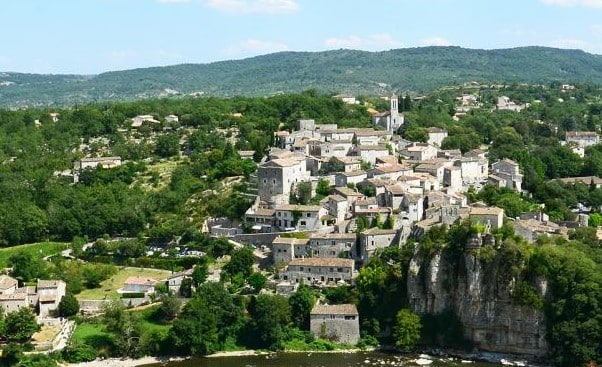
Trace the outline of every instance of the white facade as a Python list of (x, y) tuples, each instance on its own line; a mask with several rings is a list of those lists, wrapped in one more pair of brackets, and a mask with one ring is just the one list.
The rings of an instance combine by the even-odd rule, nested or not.
[(258, 168), (259, 192), (260, 200), (264, 202), (271, 207), (282, 204), (288, 204), (292, 186), (297, 183), (303, 181), (309, 181), (310, 174), (306, 169), (306, 161), (293, 158), (284, 158), (282, 159), (275, 159), (261, 164)]
[(301, 231), (314, 230), (324, 228), (327, 226), (327, 222), (324, 217), (329, 213), (324, 207), (315, 205), (287, 205), (279, 205), (274, 208), (276, 212), (275, 220), (276, 226), (283, 230), (290, 228), (294, 228)]

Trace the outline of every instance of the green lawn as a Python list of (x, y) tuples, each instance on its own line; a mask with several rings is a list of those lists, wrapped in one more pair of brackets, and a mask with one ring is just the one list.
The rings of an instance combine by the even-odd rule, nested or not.
[(165, 333), (170, 329), (171, 325), (163, 323), (159, 318), (160, 318), (157, 312), (160, 306), (156, 305), (157, 306), (152, 306), (142, 310), (136, 311), (131, 311), (136, 313), (140, 316), (142, 329), (144, 334), (155, 331)]
[(126, 279), (131, 276), (150, 277), (159, 280), (164, 279), (172, 273), (167, 270), (140, 268), (126, 267), (128, 268), (120, 268), (117, 273), (110, 278), (102, 282), (99, 288), (85, 290), (77, 295), (76, 296), (78, 300), (86, 299), (90, 300), (107, 298), (111, 299), (115, 299), (119, 297), (117, 290), (122, 288)]
[(102, 325), (85, 322), (77, 325), (71, 337), (71, 343), (76, 344), (86, 344), (91, 345), (96, 347), (100, 347), (108, 344), (109, 334), (104, 331)]
[(50, 255), (57, 254), (69, 247), (69, 244), (65, 243), (51, 242), (41, 242), (39, 243), (29, 244), (10, 247), (0, 249), (0, 267), (3, 268), (8, 266), (8, 260), (11, 255), (18, 252), (23, 251), (32, 254), (40, 254), (44, 257)]

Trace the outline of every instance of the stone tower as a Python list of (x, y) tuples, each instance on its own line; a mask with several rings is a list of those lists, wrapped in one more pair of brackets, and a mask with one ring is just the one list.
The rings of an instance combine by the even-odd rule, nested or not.
[(403, 115), (399, 115), (398, 104), (399, 100), (396, 94), (393, 94), (390, 98), (390, 114), (388, 123), (387, 130), (391, 132), (396, 132), (403, 123), (404, 121)]

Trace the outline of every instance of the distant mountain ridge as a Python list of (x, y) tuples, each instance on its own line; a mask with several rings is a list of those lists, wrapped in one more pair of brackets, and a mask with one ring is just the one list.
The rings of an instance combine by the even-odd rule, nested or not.
[(569, 50), (535, 46), (505, 49), (485, 50), (454, 47), (429, 47), (397, 49), (379, 52), (358, 51), (345, 49), (319, 52), (281, 52), (239, 60), (223, 61), (206, 64), (186, 64), (109, 72), (96, 75), (49, 75), (14, 73), (0, 73), (0, 107), (49, 106), (56, 105), (61, 106), (98, 101), (126, 100), (195, 93), (218, 96), (248, 95), (252, 96), (296, 92), (313, 88), (325, 92), (374, 95), (395, 92), (404, 93), (408, 91), (425, 92), (441, 86), (474, 81), (513, 83), (585, 82), (602, 84), (602, 55), (593, 55), (580, 50)]

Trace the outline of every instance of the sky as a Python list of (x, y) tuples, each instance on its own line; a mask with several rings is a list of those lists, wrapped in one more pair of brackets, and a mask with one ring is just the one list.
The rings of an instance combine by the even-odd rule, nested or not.
[(322, 51), (342, 48), (375, 51), (412, 47), (453, 45), (467, 48), (490, 49), (536, 45), (583, 50), (590, 53), (602, 54), (602, 0), (322, 0), (0, 0), (0, 71), (54, 74), (96, 74), (107, 71), (188, 63), (203, 63), (244, 58), (281, 51)]

